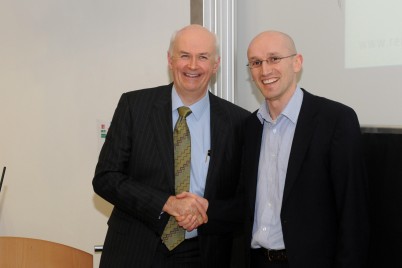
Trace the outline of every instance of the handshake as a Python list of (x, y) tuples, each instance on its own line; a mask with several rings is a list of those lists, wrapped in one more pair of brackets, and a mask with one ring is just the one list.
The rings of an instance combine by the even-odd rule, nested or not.
[(208, 217), (206, 213), (208, 208), (209, 202), (204, 198), (192, 193), (187, 192), (183, 192), (175, 196), (170, 196), (164, 206), (163, 211), (169, 214), (175, 218), (179, 225), (188, 231), (192, 231), (201, 225), (207, 223)]

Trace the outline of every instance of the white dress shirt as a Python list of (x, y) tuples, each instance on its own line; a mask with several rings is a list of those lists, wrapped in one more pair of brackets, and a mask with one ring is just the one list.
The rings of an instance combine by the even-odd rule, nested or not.
[(303, 98), (303, 92), (298, 86), (295, 92), (285, 108), (275, 121), (270, 116), (266, 102), (263, 103), (257, 113), (257, 116), (263, 125), (263, 130), (259, 163), (257, 187), (255, 213), (251, 246), (252, 248), (283, 249), (285, 248), (280, 217), (281, 207), (289, 157), (295, 129)]
[[(211, 137), (210, 130), (210, 106), (208, 90), (203, 98), (189, 107), (192, 112), (186, 119), (189, 129), (191, 137), (191, 157), (190, 180), (190, 188), (189, 192), (194, 193), (202, 197), (204, 196), (205, 186), (209, 163), (208, 151), (210, 150)], [(179, 117), (177, 109), (182, 106), (185, 106), (178, 95), (173, 85), (172, 96), (172, 112), (173, 130)], [(197, 236), (197, 230), (193, 230), (192, 232), (186, 232), (186, 238), (191, 238)]]

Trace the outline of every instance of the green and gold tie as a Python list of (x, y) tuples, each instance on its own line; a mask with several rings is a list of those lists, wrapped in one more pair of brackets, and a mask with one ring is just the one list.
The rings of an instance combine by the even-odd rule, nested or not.
[[(179, 117), (175, 127), (173, 137), (174, 145), (175, 179), (175, 193), (178, 194), (185, 191), (189, 192), (190, 180), (191, 149), (191, 141), (190, 132), (187, 125), (186, 118), (192, 111), (187, 107), (178, 107)], [(173, 250), (177, 246), (185, 240), (185, 229), (179, 226), (176, 220), (173, 216), (170, 216), (169, 220), (161, 237), (163, 242), (169, 250)]]

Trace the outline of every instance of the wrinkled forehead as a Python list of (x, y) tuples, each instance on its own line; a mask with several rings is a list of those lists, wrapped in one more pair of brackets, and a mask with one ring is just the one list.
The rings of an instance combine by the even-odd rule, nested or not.
[(193, 54), (202, 54), (217, 55), (217, 46), (216, 39), (215, 35), (210, 32), (204, 28), (196, 27), (192, 27), (190, 28), (186, 28), (178, 32), (177, 33), (174, 39), (173, 46), (173, 52), (177, 53), (182, 51)]

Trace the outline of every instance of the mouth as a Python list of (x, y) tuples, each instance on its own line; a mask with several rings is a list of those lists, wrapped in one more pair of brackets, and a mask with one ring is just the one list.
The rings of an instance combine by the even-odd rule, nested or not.
[(185, 73), (184, 74), (185, 76), (191, 78), (197, 78), (201, 76), (200, 74)]
[(280, 79), (278, 78), (269, 78), (271, 79), (266, 79), (262, 80), (262, 82), (265, 86), (266, 85), (272, 84), (278, 81)]

